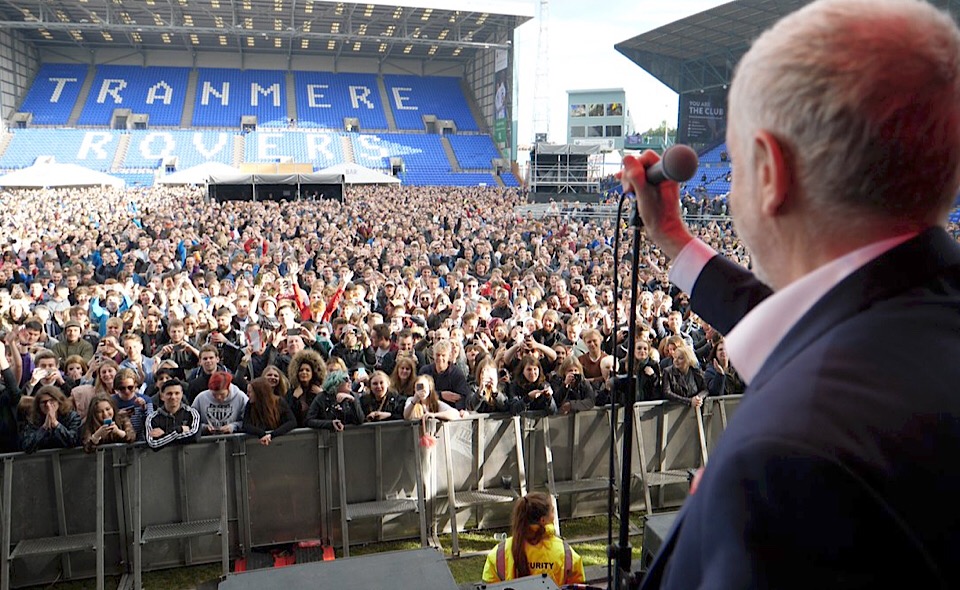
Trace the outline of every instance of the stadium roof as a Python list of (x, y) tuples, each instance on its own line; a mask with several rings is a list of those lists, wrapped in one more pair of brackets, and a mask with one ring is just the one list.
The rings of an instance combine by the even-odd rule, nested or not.
[(615, 45), (616, 49), (677, 93), (712, 88), (730, 83), (735, 65), (760, 33), (782, 17), (807, 4), (812, 0), (736, 0), (663, 26)]
[[(784, 16), (810, 3), (813, 0), (736, 0), (674, 22), (616, 44), (616, 49), (677, 93), (705, 90), (730, 84), (735, 66), (757, 36)], [(956, 19), (960, 14), (960, 0), (927, 0), (932, 4), (950, 12)]]
[[(506, 46), (493, 41), (505, 37), (496, 33), (512, 29), (534, 17), (533, 0), (461, 0), (455, 3), (442, 0), (377, 1), (263, 0), (75, 0), (0, 0), (0, 28), (20, 30), (38, 48), (69, 49), (129, 48), (135, 50), (185, 49), (194, 52), (218, 51), (302, 55), (330, 54), (383, 59), (390, 57), (467, 61), (479, 50)], [(459, 10), (449, 9), (453, 3)]]

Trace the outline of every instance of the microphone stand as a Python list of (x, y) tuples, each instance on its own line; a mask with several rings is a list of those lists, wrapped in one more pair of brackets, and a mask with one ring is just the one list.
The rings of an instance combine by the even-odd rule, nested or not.
[(617, 564), (614, 570), (614, 583), (609, 590), (625, 590), (632, 587), (634, 583), (631, 565), (632, 561), (632, 547), (630, 543), (630, 491), (632, 459), (632, 439), (634, 416), (633, 407), (636, 401), (636, 392), (639, 386), (635, 358), (638, 288), (638, 278), (641, 230), (643, 222), (635, 208), (631, 216), (630, 226), (633, 242), (633, 257), (631, 263), (631, 296), (629, 312), (627, 347), (627, 374), (625, 378), (615, 380), (613, 405), (617, 404), (616, 395), (621, 390), (623, 397), (623, 417), (622, 456), (619, 501), (619, 538), (617, 543), (610, 548)]

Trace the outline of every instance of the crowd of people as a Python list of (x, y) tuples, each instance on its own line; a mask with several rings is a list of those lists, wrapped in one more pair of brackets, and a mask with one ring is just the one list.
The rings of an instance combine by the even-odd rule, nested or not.
[[(210, 203), (201, 190), (183, 188), (46, 190), (3, 193), (0, 217), (0, 366), (2, 378), (0, 445), (5, 452), (144, 440), (154, 448), (211, 434), (246, 432), (265, 444), (297, 427), (340, 429), (369, 421), (455, 419), (469, 412), (567, 414), (618, 400), (614, 376), (626, 368), (627, 293), (614, 299), (613, 271), (626, 286), (631, 265), (613, 263), (613, 222), (518, 216), (519, 193), (491, 188), (460, 189), (363, 187), (351, 190), (344, 200)], [(644, 243), (635, 356), (642, 400), (666, 399), (698, 407), (705, 396), (740, 393), (745, 386), (726, 356), (722, 337), (690, 312), (688, 296), (668, 283), (664, 258), (652, 243)], [(728, 222), (709, 221), (694, 227), (702, 239), (727, 256), (746, 265), (750, 261)]]

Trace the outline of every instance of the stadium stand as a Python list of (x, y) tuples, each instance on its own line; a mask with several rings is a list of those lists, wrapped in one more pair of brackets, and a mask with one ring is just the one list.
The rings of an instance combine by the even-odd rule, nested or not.
[(136, 114), (148, 114), (150, 125), (169, 126), (179, 126), (185, 102), (189, 69), (170, 67), (143, 67), (102, 65), (97, 68), (89, 94), (77, 124), (91, 126), (109, 126), (115, 108), (129, 109)]
[(255, 115), (258, 119), (258, 126), (286, 127), (289, 122), (287, 115), (286, 81), (284, 72), (278, 71), (199, 68), (192, 124), (196, 127), (226, 127), (239, 128), (243, 116)]
[(500, 157), (490, 136), (452, 135), (447, 136), (460, 167), (464, 169), (489, 169), (492, 165), (492, 160)]
[(380, 96), (377, 77), (370, 74), (355, 74), (319, 72), (294, 72), (296, 93), (297, 119), (297, 127), (317, 127), (344, 130), (344, 118), (358, 118), (361, 130), (388, 130), (388, 123)]
[(231, 164), (233, 155), (233, 144), (236, 133), (225, 131), (192, 131), (182, 130), (160, 131), (129, 131), (130, 141), (122, 163), (122, 168), (157, 168), (162, 165), (163, 159), (169, 156), (176, 156), (178, 160), (177, 169), (183, 169), (212, 161)]
[(278, 162), (281, 158), (290, 157), (295, 162), (312, 162), (315, 169), (322, 169), (345, 161), (340, 134), (329, 133), (277, 132), (257, 131), (246, 134), (245, 145), (245, 162)]
[(11, 142), (0, 159), (0, 168), (7, 169), (23, 168), (34, 164), (39, 156), (52, 156), (60, 163), (74, 163), (97, 171), (107, 171), (111, 168), (120, 138), (120, 134), (109, 130), (97, 131), (69, 129), (41, 129), (13, 130)]
[(458, 131), (478, 131), (479, 128), (471, 112), (466, 98), (461, 88), (459, 79), (451, 77), (428, 77), (393, 75), (384, 75), (384, 80), (398, 129), (405, 130), (424, 130), (423, 115), (436, 115), (438, 119), (449, 119), (455, 122)]
[(87, 77), (87, 65), (77, 64), (47, 63), (42, 65), (20, 108), (22, 112), (32, 113), (34, 125), (67, 125), (72, 111), (79, 97), (83, 81)]

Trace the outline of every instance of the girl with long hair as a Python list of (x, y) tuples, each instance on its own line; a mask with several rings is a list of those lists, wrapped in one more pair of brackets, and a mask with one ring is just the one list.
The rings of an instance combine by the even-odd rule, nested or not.
[(81, 419), (78, 413), (73, 409), (73, 405), (56, 386), (43, 386), (34, 397), (30, 415), (25, 425), (21, 440), (22, 450), (28, 453), (41, 449), (66, 448), (78, 446), (80, 439)]
[(535, 575), (545, 574), (550, 576), (558, 586), (581, 583), (586, 581), (581, 557), (564, 541), (555, 534), (553, 505), (549, 496), (541, 492), (533, 492), (517, 500), (513, 509), (511, 521), (511, 537), (503, 541), (487, 555), (482, 578), (485, 583), (493, 583)]
[(557, 413), (557, 407), (553, 397), (553, 389), (547, 380), (538, 359), (532, 355), (526, 355), (521, 361), (518, 369), (516, 378), (511, 384), (511, 398), (520, 400), (527, 411), (541, 411), (551, 415)]
[(305, 349), (295, 354), (289, 365), (288, 374), (290, 385), (290, 392), (287, 397), (288, 404), (295, 416), (299, 427), (306, 427), (306, 420), (310, 407), (316, 396), (322, 393), (324, 381), (327, 375), (327, 368), (320, 355), (311, 349)]
[(132, 443), (136, 441), (136, 433), (129, 417), (124, 413), (118, 410), (116, 403), (112, 397), (103, 395), (96, 395), (91, 401), (86, 412), (87, 416), (82, 428), (82, 444), (85, 451), (89, 453), (94, 451), (100, 444), (121, 443)]
[(390, 377), (391, 384), (391, 388), (400, 395), (405, 397), (409, 397), (413, 396), (415, 392), (414, 388), (417, 374), (417, 364), (415, 357), (404, 355), (398, 357), (393, 371)]
[(70, 396), (82, 421), (86, 418), (86, 412), (92, 399), (99, 395), (111, 396), (114, 392), (113, 386), (116, 375), (119, 370), (117, 363), (109, 359), (102, 359), (91, 362), (90, 369), (93, 373), (94, 381), (92, 385), (80, 385), (74, 388)]
[(459, 411), (441, 400), (435, 386), (433, 378), (428, 375), (421, 375), (416, 378), (414, 395), (407, 398), (403, 413), (405, 420), (419, 420), (432, 417), (442, 420), (454, 420), (460, 417)]
[(242, 428), (243, 432), (257, 437), (262, 445), (267, 446), (271, 443), (273, 438), (286, 434), (297, 426), (296, 418), (285, 398), (275, 394), (275, 388), (266, 377), (260, 377), (250, 382), (247, 389), (248, 401), (243, 417)]

